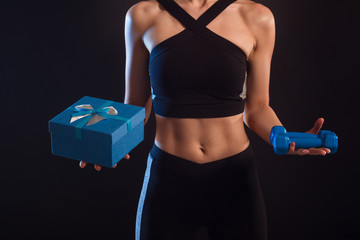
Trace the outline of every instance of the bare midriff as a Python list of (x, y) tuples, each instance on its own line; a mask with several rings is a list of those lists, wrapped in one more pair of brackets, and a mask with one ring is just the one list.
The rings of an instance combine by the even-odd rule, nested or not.
[(156, 122), (156, 128), (155, 143), (157, 147), (171, 154), (193, 162), (201, 164), (210, 162), (228, 157), (244, 151), (249, 145), (249, 140), (244, 128), (243, 115), (242, 113), (237, 115), (217, 118), (171, 118), (165, 117), (155, 114)]

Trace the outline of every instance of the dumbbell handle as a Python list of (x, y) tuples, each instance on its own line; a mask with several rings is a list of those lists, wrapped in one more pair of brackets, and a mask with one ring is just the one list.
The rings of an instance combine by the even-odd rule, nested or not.
[(317, 139), (319, 138), (318, 135), (309, 133), (297, 132), (287, 132), (288, 137), (291, 138), (303, 138), (310, 139), (312, 138)]
[(295, 142), (295, 147), (296, 149), (303, 148), (317, 148), (322, 146), (322, 140), (317, 135), (311, 134), (312, 135), (316, 137), (305, 137), (307, 138), (299, 137), (295, 138), (293, 137), (289, 137), (289, 138), (291, 142)]

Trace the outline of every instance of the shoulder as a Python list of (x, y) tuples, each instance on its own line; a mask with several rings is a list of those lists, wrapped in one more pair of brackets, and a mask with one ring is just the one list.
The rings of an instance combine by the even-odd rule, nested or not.
[(157, 1), (155, 0), (144, 0), (134, 4), (128, 9), (127, 14), (133, 15), (144, 14), (150, 14), (154, 12), (159, 5)]
[(251, 29), (258, 30), (270, 30), (275, 27), (275, 19), (273, 14), (271, 10), (267, 7), (265, 5), (248, 0), (239, 0), (236, 2), (240, 3), (238, 9), (239, 13), (243, 18)]
[(238, 12), (241, 16), (254, 39), (254, 50), (260, 42), (268, 45), (272, 45), (274, 41), (275, 37), (275, 19), (273, 14), (271, 10), (267, 7), (262, 4), (253, 1), (247, 0), (238, 0), (235, 2), (240, 2), (238, 9), (237, 8)]
[(159, 5), (157, 1), (155, 0), (145, 0), (134, 4), (127, 10), (125, 18), (127, 24), (131, 24), (133, 28), (135, 28), (134, 27), (139, 29), (146, 28), (152, 21), (159, 11)]

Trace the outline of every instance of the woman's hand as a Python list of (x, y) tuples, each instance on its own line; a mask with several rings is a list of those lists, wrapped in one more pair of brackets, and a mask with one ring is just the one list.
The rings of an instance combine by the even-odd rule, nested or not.
[[(88, 163), (84, 161), (80, 161), (79, 166), (81, 167), (79, 168), (84, 168), (87, 164)], [(102, 166), (95, 164), (94, 163), (94, 168), (98, 171), (100, 171), (102, 167)], [(130, 157), (129, 153), (128, 155), (127, 153), (124, 157), (125, 159), (129, 159)], [(116, 163), (112, 168), (114, 168), (118, 165)]]
[[(323, 156), (330, 153), (330, 149), (326, 148), (316, 148), (302, 149), (304, 148), (295, 149), (295, 142), (291, 142), (288, 153), (286, 154), (299, 155), (308, 155), (306, 154), (313, 155), (323, 155)], [(318, 118), (313, 126), (314, 127), (305, 133), (318, 134), (324, 122), (324, 119), (322, 118)]]

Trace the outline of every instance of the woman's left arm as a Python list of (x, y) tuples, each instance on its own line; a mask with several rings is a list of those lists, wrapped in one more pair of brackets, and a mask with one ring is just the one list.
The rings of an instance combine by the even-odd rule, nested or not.
[[(248, 58), (249, 68), (247, 78), (247, 91), (245, 103), (244, 120), (246, 125), (263, 139), (270, 144), (270, 135), (272, 127), (276, 125), (283, 126), (276, 114), (270, 106), (269, 103), (269, 92), (270, 74), (271, 62), (275, 41), (275, 22), (273, 14), (268, 8), (263, 5), (255, 2), (250, 8), (251, 8), (246, 17), (247, 22), (255, 40), (254, 47)], [(319, 148), (299, 149), (295, 150), (295, 143), (292, 141), (288, 154), (296, 154), (303, 155), (307, 154), (316, 155), (326, 155), (326, 153), (330, 153), (330, 150), (326, 148)], [(315, 123), (312, 129), (306, 132), (317, 134), (325, 119), (319, 118)]]

